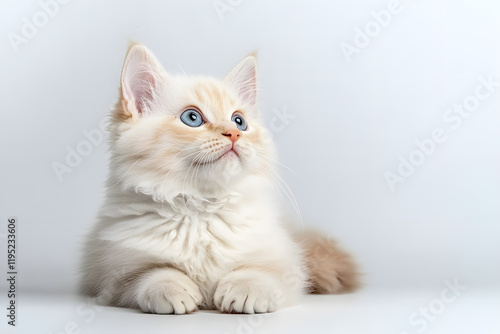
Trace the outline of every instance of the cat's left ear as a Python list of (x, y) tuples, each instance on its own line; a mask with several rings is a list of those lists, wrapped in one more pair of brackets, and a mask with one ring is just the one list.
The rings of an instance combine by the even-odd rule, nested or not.
[(242, 100), (244, 101), (252, 108), (256, 107), (257, 95), (257, 53), (252, 53), (239, 62), (229, 73), (224, 79), (230, 86), (234, 88)]

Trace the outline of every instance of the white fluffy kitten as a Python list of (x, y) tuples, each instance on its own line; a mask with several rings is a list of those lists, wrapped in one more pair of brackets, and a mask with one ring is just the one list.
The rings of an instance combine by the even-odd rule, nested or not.
[(334, 293), (352, 290), (357, 286), (357, 273), (349, 255), (342, 251), (331, 241), (312, 231), (291, 232), (282, 219), (277, 194), (272, 182), (274, 147), (269, 135), (261, 124), (256, 106), (256, 55), (248, 55), (222, 80), (198, 77), (174, 76), (167, 74), (151, 52), (142, 45), (133, 44), (128, 51), (122, 71), (120, 96), (112, 115), (109, 128), (111, 159), (105, 200), (96, 223), (85, 245), (81, 288), (85, 294), (96, 297), (104, 304), (141, 309), (145, 312), (184, 314), (201, 308), (240, 313), (270, 312), (294, 303), (303, 292)]

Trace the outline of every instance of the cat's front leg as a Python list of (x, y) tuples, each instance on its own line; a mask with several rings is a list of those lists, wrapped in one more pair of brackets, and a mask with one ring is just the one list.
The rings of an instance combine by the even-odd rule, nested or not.
[(214, 294), (214, 304), (221, 312), (238, 313), (245, 313), (250, 314), (257, 313), (274, 312), (284, 303), (288, 289), (277, 279), (276, 274), (271, 271), (264, 268), (244, 268), (233, 271), (219, 281)]
[(139, 307), (143, 312), (163, 314), (181, 314), (190, 313), (197, 310), (198, 305), (202, 304), (203, 298), (199, 288), (187, 275), (176, 269), (172, 268), (157, 268), (145, 273), (139, 278), (136, 286), (135, 295), (136, 300)]

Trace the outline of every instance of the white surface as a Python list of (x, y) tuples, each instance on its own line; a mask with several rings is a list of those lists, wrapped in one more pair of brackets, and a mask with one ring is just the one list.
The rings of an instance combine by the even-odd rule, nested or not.
[[(389, 0), (325, 1), (233, 1), (234, 7), (221, 20), (214, 9), (214, 1), (93, 1), (69, 1), (16, 53), (6, 36), (21, 32), (24, 18), (30, 19), (41, 10), (37, 1), (1, 1), (0, 8), (0, 90), (1, 94), (0, 149), (0, 258), (4, 258), (6, 216), (19, 217), (19, 281), (22, 298), (28, 298), (27, 291), (66, 293), (74, 288), (82, 237), (92, 223), (100, 203), (107, 162), (104, 144), (98, 144), (86, 158), (59, 182), (50, 164), (65, 161), (68, 146), (73, 149), (86, 139), (82, 131), (96, 129), (117, 96), (120, 70), (129, 38), (141, 41), (153, 50), (169, 72), (223, 76), (242, 56), (259, 49), (261, 110), (269, 127), (284, 110), (295, 117), (274, 130), (281, 162), (296, 172), (281, 169), (296, 198), (307, 226), (314, 224), (341, 241), (361, 263), (368, 286), (386, 289), (388, 293), (306, 299), (309, 303), (274, 316), (261, 329), (275, 326), (302, 329), (317, 316), (322, 328), (359, 328), (370, 334), (370, 327), (387, 334), (405, 328), (407, 317), (425, 298), (415, 291), (430, 291), (445, 279), (457, 278), (472, 288), (435, 325), (445, 331), (486, 328), (489, 314), (485, 307), (498, 301), (498, 294), (489, 294), (486, 289), (498, 289), (500, 282), (500, 111), (499, 87), (456, 129), (442, 118), (448, 109), (474, 95), (482, 77), (500, 78), (500, 3), (494, 0), (430, 1), (400, 0), (403, 10), (348, 62), (340, 50), (342, 43), (353, 43), (356, 27), (362, 29), (374, 19), (370, 13), (388, 8)], [(150, 323), (168, 329), (169, 321), (178, 326), (222, 321), (226, 325), (221, 332), (235, 332), (236, 317), (205, 314), (177, 318), (146, 316), (110, 308), (88, 325), (111, 331), (114, 323), (128, 325), (131, 330)], [(397, 169), (399, 156), (407, 157), (418, 148), (414, 141), (429, 138), (436, 127), (444, 130), (448, 138), (392, 193), (383, 174)], [(20, 314), (20, 323), (35, 328), (41, 322), (52, 330), (59, 330), (67, 316), (49, 316), (55, 309), (66, 312), (68, 319), (75, 317), (73, 299), (53, 300), (43, 297), (23, 305), (31, 307)], [(400, 296), (398, 288), (413, 297)], [(327, 300), (325, 308), (314, 303)]]
[(214, 311), (201, 311), (187, 315), (158, 315), (144, 314), (134, 310), (97, 306), (90, 300), (85, 300), (69, 295), (25, 294), (20, 297), (18, 325), (14, 331), (5, 324), (0, 325), (2, 333), (37, 334), (41, 333), (54, 334), (78, 332), (82, 334), (118, 333), (122, 334), (151, 333), (186, 333), (229, 334), (292, 333), (393, 334), (415, 334), (419, 333), (454, 334), (468, 334), (472, 333), (493, 334), (500, 333), (500, 289), (484, 289), (470, 286), (465, 290), (439, 314), (428, 313), (433, 317), (433, 321), (423, 321), (424, 316), (417, 316), (418, 325), (412, 325), (408, 318), (422, 308), (432, 308), (432, 301), (439, 299), (443, 285), (434, 289), (414, 291), (400, 290), (380, 290), (366, 289), (354, 294), (332, 296), (324, 295), (307, 295), (301, 304), (272, 314), (248, 315), (220, 314)]

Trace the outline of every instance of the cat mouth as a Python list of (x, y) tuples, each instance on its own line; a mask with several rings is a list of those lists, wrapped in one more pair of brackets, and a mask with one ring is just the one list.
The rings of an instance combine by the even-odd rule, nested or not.
[(194, 163), (197, 165), (210, 165), (218, 162), (225, 158), (231, 158), (234, 156), (239, 159), (239, 155), (237, 151), (232, 148), (231, 148), (216, 158), (212, 160), (208, 161), (199, 162), (199, 161)]
[(239, 155), (237, 151), (232, 148), (233, 149), (231, 149), (227, 151), (218, 158), (219, 159), (220, 159), (225, 156), (230, 155), (234, 155), (239, 158)]

